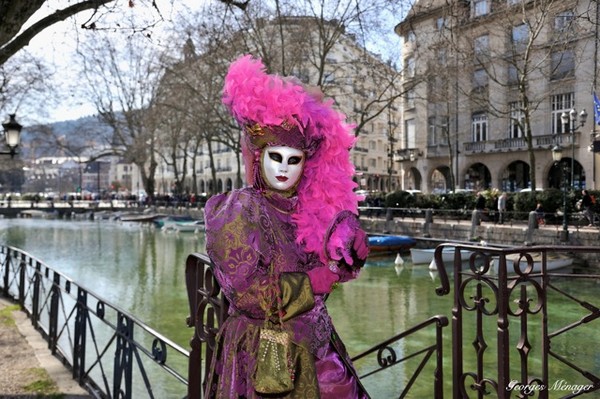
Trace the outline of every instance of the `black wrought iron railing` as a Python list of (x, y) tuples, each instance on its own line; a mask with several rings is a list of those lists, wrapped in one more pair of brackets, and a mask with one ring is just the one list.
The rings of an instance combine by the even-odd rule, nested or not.
[(1, 291), (4, 297), (14, 299), (29, 316), (33, 325), (48, 343), (48, 348), (72, 373), (74, 379), (95, 398), (167, 398), (186, 397), (187, 390), (188, 351), (174, 343), (131, 315), (68, 278), (27, 253), (12, 247), (0, 246), (0, 261)]
[[(515, 248), (498, 248), (467, 245), (443, 244), (436, 248), (434, 257), (441, 283), (437, 294), (444, 295), (451, 293), (451, 284), (443, 257), (444, 247), (453, 247), (454, 260), (450, 269), (453, 273), (452, 344), (452, 397), (456, 399), (492, 397), (501, 399), (534, 397), (542, 399), (555, 398), (570, 398), (584, 395), (591, 398), (599, 398), (600, 382), (597, 345), (585, 344), (593, 341), (600, 326), (600, 293), (598, 286), (600, 275), (587, 272), (591, 269), (573, 270), (573, 255), (579, 253), (600, 254), (600, 247), (565, 246), (559, 247), (535, 246)], [(580, 280), (576, 289), (573, 285), (576, 280)]]
[[(453, 243), (437, 246), (435, 259), (439, 281), (438, 295), (449, 295), (452, 291), (450, 347), (446, 316), (435, 316), (353, 357), (363, 381), (382, 374), (393, 375), (401, 372), (404, 377), (400, 390), (388, 397), (415, 398), (412, 387), (429, 385), (432, 398), (452, 397), (458, 399), (495, 397), (501, 399), (535, 397), (539, 399), (585, 397), (598, 398), (600, 387), (597, 341), (600, 320), (600, 276), (587, 269), (566, 272), (564, 267), (575, 254), (600, 254), (600, 247), (556, 247), (534, 246), (514, 248), (502, 248)], [(72, 371), (73, 377), (96, 398), (202, 398), (202, 384), (208, 371), (216, 334), (227, 316), (228, 306), (213, 275), (211, 263), (205, 254), (191, 254), (185, 263), (190, 315), (187, 325), (195, 328), (189, 353), (127, 313), (24, 252), (12, 247), (0, 246), (0, 290), (4, 296), (15, 299), (30, 316), (32, 323), (47, 341), (49, 349)], [(452, 247), (454, 258), (451, 267), (442, 259), (445, 247)], [(428, 340), (414, 337), (426, 330)], [(443, 355), (444, 336), (450, 354)], [(574, 281), (586, 283), (573, 288)]]

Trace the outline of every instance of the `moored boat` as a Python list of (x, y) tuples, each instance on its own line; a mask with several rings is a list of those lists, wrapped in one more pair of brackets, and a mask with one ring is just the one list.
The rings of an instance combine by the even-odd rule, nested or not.
[[(524, 273), (540, 273), (542, 270), (542, 258), (540, 254), (531, 254), (531, 262), (529, 265), (526, 256), (519, 257), (519, 254), (506, 255), (506, 262), (507, 274), (516, 274), (515, 268)], [(549, 272), (570, 268), (574, 262), (573, 258), (563, 254), (554, 254), (548, 253), (546, 261), (546, 271)], [(496, 256), (491, 263), (489, 274), (498, 274), (499, 264), (500, 264), (499, 260)], [(532, 270), (528, 271), (529, 267)]]
[(203, 231), (205, 227), (204, 221), (198, 220), (192, 220), (188, 221), (173, 221), (167, 222), (163, 225), (162, 230), (173, 230), (179, 232), (196, 232)]
[(133, 213), (122, 215), (118, 219), (124, 222), (152, 222), (156, 219), (161, 218), (167, 215), (162, 214), (154, 213), (147, 213)]
[(408, 236), (388, 235), (370, 235), (368, 238), (368, 243), (371, 255), (380, 255), (408, 250), (416, 244), (416, 239)]
[(185, 215), (165, 215), (165, 216), (158, 218), (154, 219), (153, 222), (156, 228), (161, 228), (166, 224), (168, 224), (172, 222), (181, 222), (192, 221), (197, 220), (192, 217), (193, 216)]
[[(411, 256), (411, 260), (414, 265), (421, 264), (430, 264), (434, 258), (435, 248), (410, 248)], [(454, 262), (455, 247), (444, 247), (442, 251), (442, 260), (445, 262)], [(461, 250), (461, 257), (463, 261), (466, 261), (472, 252), (468, 250)]]

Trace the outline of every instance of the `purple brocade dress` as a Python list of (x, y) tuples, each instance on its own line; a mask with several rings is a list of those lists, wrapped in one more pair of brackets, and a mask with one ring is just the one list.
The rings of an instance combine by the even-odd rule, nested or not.
[[(253, 388), (252, 378), (256, 365), (259, 329), (265, 322), (265, 310), (275, 303), (273, 284), (277, 284), (291, 276), (296, 276), (296, 281), (308, 282), (308, 276), (302, 273), (322, 265), (317, 255), (305, 253), (295, 241), (295, 226), (290, 220), (297, 198), (286, 198), (276, 193), (259, 191), (253, 188), (246, 188), (212, 197), (206, 204), (205, 211), (207, 252), (215, 266), (214, 274), (230, 304), (229, 316), (225, 321), (218, 336), (212, 365), (206, 387), (206, 398), (262, 398)], [(359, 381), (345, 349), (335, 331), (321, 295), (314, 295), (314, 307), (299, 314), (290, 314), (283, 324), (285, 329), (292, 332), (292, 341), (304, 350), (304, 365), (297, 372), (294, 390), (279, 397), (292, 398), (369, 398)], [(284, 310), (298, 298), (288, 296), (284, 301)]]

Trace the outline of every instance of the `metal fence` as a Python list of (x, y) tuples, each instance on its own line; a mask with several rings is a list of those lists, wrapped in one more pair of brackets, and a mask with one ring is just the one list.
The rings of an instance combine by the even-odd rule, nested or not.
[[(437, 291), (439, 295), (449, 294), (452, 286), (447, 272), (453, 271), (452, 344), (452, 398), (457, 399), (493, 397), (501, 399), (534, 397), (542, 399), (584, 396), (599, 398), (600, 382), (600, 369), (597, 360), (600, 353), (596, 344), (586, 344), (596, 339), (600, 314), (600, 275), (591, 273), (590, 269), (568, 270), (570, 260), (575, 253), (600, 254), (600, 247), (563, 246), (559, 247), (533, 246), (517, 248), (497, 248), (468, 245), (442, 244), (436, 248), (435, 261), (441, 284)], [(448, 271), (443, 261), (443, 248), (449, 246), (454, 249), (454, 261)], [(586, 284), (579, 284), (577, 289), (571, 288), (575, 280), (585, 280)]]
[(13, 247), (0, 246), (0, 261), (1, 291), (4, 296), (16, 300), (30, 318), (33, 325), (48, 343), (48, 348), (72, 373), (73, 378), (95, 398), (168, 398), (185, 397), (187, 393), (187, 372), (189, 353), (117, 306), (112, 304), (26, 253)]
[[(377, 345), (353, 358), (364, 381), (381, 373), (403, 371), (403, 386), (389, 397), (414, 398), (413, 387), (428, 385), (431, 393), (426, 397), (462, 399), (494, 397), (502, 399), (535, 397), (539, 399), (585, 397), (597, 398), (600, 387), (599, 351), (596, 343), (600, 311), (600, 275), (583, 270), (573, 273), (553, 268), (568, 256), (579, 253), (600, 254), (600, 247), (542, 247), (502, 248), (455, 244), (442, 244), (436, 249), (435, 258), (439, 280), (438, 295), (452, 294), (450, 357), (444, 357), (444, 335), (448, 321), (444, 316), (435, 316)], [(133, 317), (24, 252), (12, 247), (0, 246), (1, 289), (4, 296), (15, 299), (29, 315), (34, 326), (48, 342), (48, 348), (73, 372), (73, 377), (94, 396), (100, 398), (146, 398), (202, 397), (202, 383), (207, 372), (218, 329), (227, 316), (228, 306), (213, 275), (211, 263), (205, 254), (191, 254), (186, 261), (186, 280), (190, 311), (188, 326), (195, 328), (189, 353)], [(396, 352), (398, 342), (411, 339), (429, 329), (428, 341), (420, 338), (410, 345), (411, 351)], [(449, 267), (442, 261), (443, 249), (449, 246), (454, 249), (454, 260)], [(575, 280), (586, 281), (587, 288), (574, 290), (569, 287)], [(559, 300), (570, 305), (559, 309), (554, 306)]]

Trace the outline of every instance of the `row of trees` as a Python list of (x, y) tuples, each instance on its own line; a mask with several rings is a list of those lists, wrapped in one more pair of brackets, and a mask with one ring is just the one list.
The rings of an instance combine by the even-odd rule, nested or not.
[[(360, 81), (377, 79), (376, 90), (362, 94), (363, 100), (350, 111), (349, 119), (356, 122), (357, 136), (368, 123), (394, 104), (402, 93), (399, 89), (400, 74), (389, 61), (385, 74), (380, 71), (378, 59), (365, 51), (357, 58), (346, 61), (346, 65), (332, 64), (330, 55), (338, 48), (354, 41), (364, 47), (375, 37), (390, 36), (391, 30), (383, 32), (381, 15), (399, 15), (401, 6), (383, 0), (337, 1), (253, 0), (243, 4), (229, 1), (209, 2), (197, 13), (191, 13), (168, 28), (168, 40), (155, 39), (148, 27), (112, 31), (99, 29), (102, 21), (94, 17), (81, 26), (89, 30), (80, 33), (75, 69), (80, 70), (77, 95), (92, 100), (102, 121), (111, 127), (113, 133), (108, 140), (89, 127), (80, 130), (79, 135), (86, 138), (75, 145), (60, 138), (61, 132), (52, 132), (42, 126), (36, 131), (36, 149), (42, 152), (45, 141), (49, 152), (58, 147), (66, 154), (80, 156), (84, 154), (92, 161), (100, 157), (115, 155), (140, 167), (145, 191), (151, 195), (155, 192), (155, 175), (159, 163), (168, 164), (175, 173), (176, 191), (183, 192), (186, 180), (192, 179), (191, 191), (195, 191), (195, 172), (203, 166), (185, 164), (195, 161), (203, 145), (208, 149), (214, 181), (216, 177), (212, 154), (218, 142), (238, 153), (239, 129), (221, 106), (220, 99), (223, 79), (230, 61), (245, 53), (251, 53), (262, 58), (270, 72), (298, 76), (307, 84), (320, 86), (326, 95), (356, 96), (355, 90), (360, 89)], [(22, 38), (14, 35), (11, 43), (0, 42), (5, 64), (17, 53), (13, 51)], [(81, 2), (80, 7), (94, 3), (98, 12), (109, 4), (115, 8), (118, 1)], [(351, 76), (330, 80), (338, 68), (350, 71)], [(386, 41), (380, 49), (394, 55), (399, 48)], [(21, 22), (34, 9), (23, 7)], [(340, 87), (340, 80), (351, 79), (352, 84)], [(0, 99), (0, 110), (9, 103)], [(124, 21), (116, 20), (119, 27), (125, 26)], [(188, 170), (195, 171), (187, 177)], [(40, 81), (48, 81), (42, 75)]]

